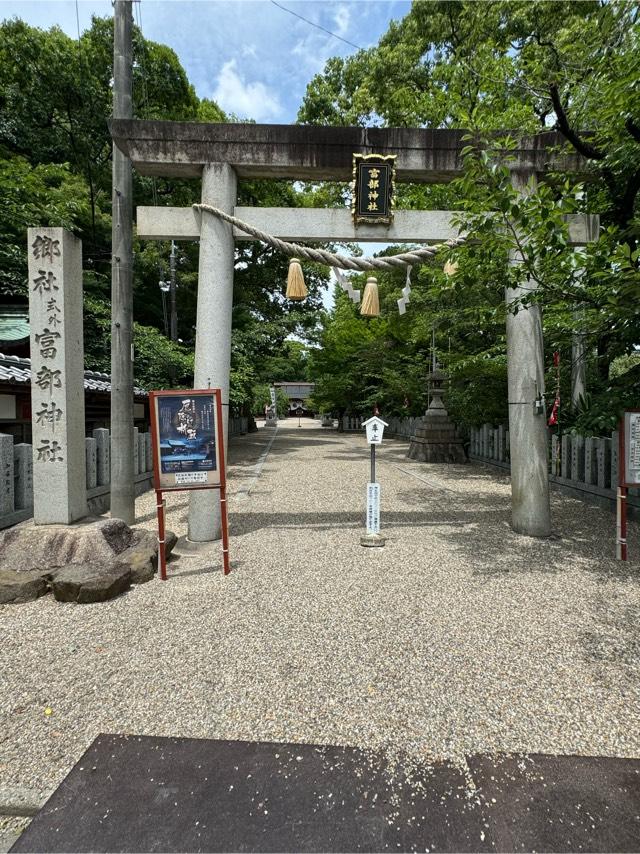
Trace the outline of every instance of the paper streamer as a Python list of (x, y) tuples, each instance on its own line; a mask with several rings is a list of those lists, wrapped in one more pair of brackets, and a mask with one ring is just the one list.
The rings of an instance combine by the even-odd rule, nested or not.
[(338, 283), (342, 289), (342, 290), (346, 292), (355, 305), (360, 301), (360, 290), (354, 290), (351, 285), (350, 279), (346, 277), (344, 273), (338, 268), (332, 268), (334, 274)]
[(402, 315), (406, 313), (406, 306), (410, 300), (411, 286), (410, 288), (411, 268), (407, 266), (406, 280), (404, 288), (402, 290), (402, 297), (397, 300), (399, 314)]

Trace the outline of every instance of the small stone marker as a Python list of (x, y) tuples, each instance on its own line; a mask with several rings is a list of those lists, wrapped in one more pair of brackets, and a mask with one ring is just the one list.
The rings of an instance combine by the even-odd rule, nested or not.
[(28, 233), (28, 281), (29, 295), (33, 446), (34, 524), (70, 523), (87, 515), (86, 485), (84, 384), (81, 241), (63, 228), (29, 228)]
[(97, 443), (95, 439), (87, 437), (85, 440), (86, 456), (86, 481), (88, 490), (97, 487)]
[(110, 481), (110, 439), (109, 430), (105, 428), (95, 428), (93, 432), (93, 437), (96, 441), (97, 463), (97, 485), (107, 485)]
[(152, 448), (151, 433), (145, 433), (145, 471), (150, 473), (153, 469), (153, 459)]
[(14, 512), (14, 462), (13, 439), (12, 435), (0, 434), (0, 515), (7, 515)]
[(140, 472), (140, 467), (139, 446), (138, 437), (139, 433), (138, 428), (134, 427), (133, 430), (133, 441), (134, 463), (133, 471), (134, 475), (138, 475)]
[(33, 505), (33, 461), (32, 446), (25, 443), (19, 443), (14, 445), (14, 470), (17, 475), (15, 487), (15, 510), (31, 509)]
[(146, 472), (146, 443), (145, 434), (141, 433), (137, 433), (138, 451), (138, 473), (141, 474)]

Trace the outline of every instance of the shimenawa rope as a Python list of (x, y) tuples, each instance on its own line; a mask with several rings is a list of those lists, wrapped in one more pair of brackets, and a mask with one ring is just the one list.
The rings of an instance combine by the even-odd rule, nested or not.
[(259, 240), (272, 246), (289, 256), (302, 257), (309, 261), (316, 262), (343, 269), (365, 271), (378, 269), (389, 270), (414, 266), (425, 263), (434, 258), (436, 254), (444, 248), (449, 249), (463, 245), (467, 239), (463, 237), (455, 238), (434, 246), (429, 246), (396, 255), (377, 258), (371, 257), (348, 257), (317, 248), (312, 248), (285, 241), (264, 232), (215, 207), (205, 204), (193, 204), (194, 209), (207, 212), (229, 223), (245, 233), (254, 236)]

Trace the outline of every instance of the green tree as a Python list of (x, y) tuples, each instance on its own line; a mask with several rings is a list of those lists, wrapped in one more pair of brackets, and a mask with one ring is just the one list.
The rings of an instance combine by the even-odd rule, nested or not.
[[(415, 291), (405, 321), (408, 347), (426, 338), (417, 315), (423, 294), (435, 311), (426, 322), (436, 324), (439, 353), (445, 352), (453, 382), (448, 405), (473, 423), (485, 411), (498, 418), (506, 402), (503, 293), (506, 286), (531, 275), (539, 289), (510, 310), (519, 310), (534, 298), (543, 308), (549, 364), (552, 349), (561, 349), (567, 366), (573, 331), (583, 331), (589, 353), (597, 352), (590, 404), (597, 409), (612, 400), (608, 365), (637, 344), (639, 321), (638, 192), (640, 188), (640, 100), (638, 96), (637, 53), (639, 36), (637, 4), (622, 2), (466, 2), (415, 2), (404, 20), (392, 24), (377, 46), (345, 59), (333, 58), (309, 84), (298, 120), (322, 124), (375, 124), (470, 128), (478, 141), (503, 128), (513, 128), (514, 135), (555, 128), (565, 137), (567, 149), (584, 157), (590, 179), (583, 188), (554, 175), (529, 200), (522, 201), (512, 187), (507, 166), (511, 142), (505, 139), (503, 151), (491, 137), (495, 157), (479, 147), (468, 152), (464, 179), (447, 188), (402, 187), (398, 206), (464, 210), (459, 222), (480, 242), (455, 252), (460, 271), (452, 280), (435, 274), (426, 290)], [(579, 259), (568, 246), (563, 216), (572, 212), (599, 212), (605, 228), (599, 238)], [(527, 235), (523, 267), (509, 269), (507, 259), (516, 235)], [(390, 328), (383, 333), (389, 347), (394, 346)]]

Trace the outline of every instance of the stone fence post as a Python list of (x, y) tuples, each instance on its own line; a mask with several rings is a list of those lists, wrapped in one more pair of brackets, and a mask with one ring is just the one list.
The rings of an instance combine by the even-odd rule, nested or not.
[(4, 434), (0, 434), (0, 515), (7, 515), (14, 512), (14, 507), (15, 497), (14, 490), (14, 459), (13, 436)]

